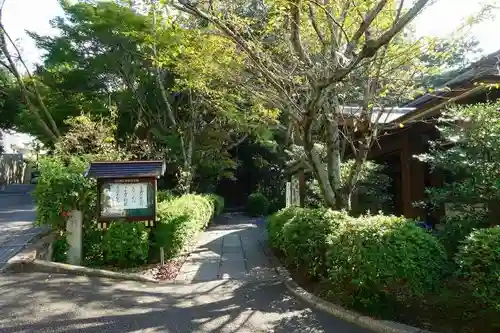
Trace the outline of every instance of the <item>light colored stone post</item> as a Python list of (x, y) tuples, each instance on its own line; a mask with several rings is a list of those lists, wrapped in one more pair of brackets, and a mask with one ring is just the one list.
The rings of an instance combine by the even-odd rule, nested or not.
[(286, 192), (285, 190), (286, 198), (286, 206), (287, 208), (291, 206), (292, 202), (292, 189), (291, 182), (287, 182), (286, 185)]
[(82, 224), (83, 220), (82, 213), (83, 212), (76, 210), (71, 211), (68, 219), (66, 223), (67, 239), (69, 245), (68, 256), (68, 263), (75, 265), (80, 265), (81, 261), (82, 253)]

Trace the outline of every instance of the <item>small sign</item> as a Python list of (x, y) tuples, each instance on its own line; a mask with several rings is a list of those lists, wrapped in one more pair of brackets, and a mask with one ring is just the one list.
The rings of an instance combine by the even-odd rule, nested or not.
[(155, 200), (154, 185), (151, 181), (142, 181), (138, 179), (133, 180), (127, 179), (126, 181), (118, 179), (117, 180), (105, 181), (101, 182), (100, 189), (100, 216), (107, 219), (130, 218), (138, 219), (142, 217), (146, 218), (153, 217)]
[(143, 221), (148, 225), (153, 224), (156, 219), (156, 192), (157, 180), (165, 171), (165, 165), (164, 161), (124, 161), (108, 162), (103, 161), (99, 162), (92, 162), (85, 174), (86, 176), (97, 180), (98, 202), (98, 221), (100, 226), (114, 220)]

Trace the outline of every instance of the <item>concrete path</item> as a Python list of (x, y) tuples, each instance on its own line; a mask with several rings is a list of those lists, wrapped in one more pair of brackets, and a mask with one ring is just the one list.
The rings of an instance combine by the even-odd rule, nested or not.
[(210, 332), (221, 333), (369, 333), (369, 331), (336, 319), (322, 312), (310, 309), (290, 295), (282, 282), (276, 278), (262, 249), (262, 244), (265, 240), (264, 228), (241, 216), (225, 216), (200, 237), (197, 249), (182, 268), (178, 283), (158, 284), (143, 284), (139, 282), (119, 282), (115, 280), (42, 273), (10, 274), (0, 275), (0, 333), (38, 332), (65, 333), (74, 332), (89, 333), (94, 332), (121, 333), (136, 332), (189, 333), (193, 332), (206, 333)]
[(196, 248), (187, 259), (177, 278), (177, 282), (194, 282), (211, 281), (225, 279), (232, 279), (250, 281), (263, 281), (277, 278), (276, 274), (264, 252), (266, 239), (266, 233), (262, 219), (249, 218), (239, 214), (226, 214), (217, 218), (213, 226), (206, 231), (199, 237)]
[(34, 200), (30, 193), (34, 189), (34, 185), (20, 185), (14, 184), (8, 186), (0, 192), (0, 270), (9, 259), (21, 250), (33, 239), (37, 237), (47, 229), (45, 228), (32, 227), (36, 216)]

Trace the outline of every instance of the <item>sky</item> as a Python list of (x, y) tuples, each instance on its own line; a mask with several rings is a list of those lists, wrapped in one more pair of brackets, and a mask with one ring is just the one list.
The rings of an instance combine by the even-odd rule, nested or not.
[[(49, 21), (53, 18), (63, 14), (57, 0), (6, 0), (3, 12), (3, 21), (6, 29), (14, 40), (16, 40), (27, 63), (32, 64), (39, 62), (41, 55), (31, 39), (26, 35), (25, 30), (34, 31), (43, 35), (52, 35), (57, 32), (51, 28)], [(447, 36), (470, 15), (479, 10), (481, 0), (438, 0), (436, 4), (432, 5), (415, 20), (416, 32), (419, 36), (429, 35), (434, 36)], [(497, 17), (483, 22), (473, 28), (471, 32), (479, 41), (485, 55), (500, 49), (500, 39), (497, 34), (500, 27), (500, 9)], [(8, 150), (11, 143), (28, 140), (26, 138), (18, 139), (7, 135), (5, 146)]]

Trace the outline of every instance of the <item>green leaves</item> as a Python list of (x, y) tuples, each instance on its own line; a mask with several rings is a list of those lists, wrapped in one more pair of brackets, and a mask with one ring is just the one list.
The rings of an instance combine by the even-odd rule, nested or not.
[(253, 193), (251, 194), (250, 194), (247, 200), (247, 205), (246, 210), (248, 214), (249, 215), (254, 217), (263, 216), (267, 215), (269, 206), (269, 200), (261, 193)]
[(458, 268), (457, 272), (458, 276), (467, 280), (470, 285), (474, 288), (475, 296), (484, 301), (486, 305), (500, 310), (500, 288), (499, 284), (500, 280), (500, 226), (482, 229), (474, 231), (464, 240), (455, 258)]
[[(452, 211), (464, 214), (474, 211), (478, 213), (484, 212), (490, 200), (498, 200), (500, 196), (500, 189), (497, 181), (500, 177), (500, 113), (496, 110), (500, 108), (499, 102), (466, 106), (456, 106), (444, 111), (438, 127), (442, 138), (431, 143), (430, 153), (419, 156), (422, 161), (429, 163), (433, 169), (444, 171), (449, 177), (449, 181), (445, 182), (441, 188), (428, 188), (429, 199), (432, 204), (436, 206), (447, 204)], [(484, 204), (482, 209), (477, 207), (471, 210), (476, 204)]]
[(214, 215), (214, 205), (206, 197), (199, 195), (185, 195), (171, 200), (158, 203), (158, 216), (160, 220), (155, 226), (152, 232), (151, 243), (152, 256), (157, 258), (161, 247), (164, 248), (166, 258), (169, 259), (180, 253), (192, 240), (196, 233), (206, 227)]
[(418, 296), (437, 286), (445, 270), (446, 256), (443, 247), (435, 237), (415, 225), (414, 221), (401, 217), (378, 215), (355, 218), (349, 217), (346, 213), (324, 209), (306, 209), (293, 207), (282, 210), (269, 218), (267, 224), (270, 245), (282, 253), (286, 261), (291, 267), (305, 270), (309, 277), (327, 279), (334, 293), (342, 300), (352, 305), (362, 305), (365, 309), (380, 306), (379, 299), (389, 297), (407, 297)]
[(132, 267), (137, 266), (146, 262), (148, 257), (149, 244), (148, 240), (149, 230), (142, 222), (117, 221), (112, 223), (105, 233), (102, 242), (102, 248), (106, 264), (113, 265), (120, 267)]
[(85, 219), (95, 214), (96, 194), (95, 181), (85, 177), (84, 173), (88, 166), (87, 161), (77, 157), (68, 157), (68, 159), (63, 159), (60, 157), (45, 157), (39, 163), (40, 176), (35, 190), (35, 194), (37, 214), (37, 223), (51, 225), (54, 230), (64, 231), (66, 227), (66, 214), (72, 210), (77, 209), (83, 211)]

